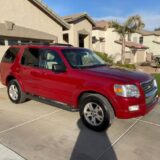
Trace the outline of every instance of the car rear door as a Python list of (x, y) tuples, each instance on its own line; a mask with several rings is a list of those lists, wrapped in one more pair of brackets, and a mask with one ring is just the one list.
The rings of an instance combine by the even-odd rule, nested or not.
[(41, 84), (41, 80), (43, 77), (43, 72), (39, 67), (40, 53), (39, 48), (30, 47), (25, 49), (21, 60), (21, 65), (20, 74), (19, 72), (25, 91), (26, 92), (27, 92), (34, 95), (39, 95), (40, 88), (39, 88)]

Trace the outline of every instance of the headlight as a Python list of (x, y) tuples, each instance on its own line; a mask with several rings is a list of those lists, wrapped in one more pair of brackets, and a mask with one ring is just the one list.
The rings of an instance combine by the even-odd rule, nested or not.
[(155, 85), (153, 86), (157, 88), (158, 86), (157, 82), (154, 78), (153, 84)]
[(139, 90), (136, 85), (120, 85), (116, 84), (115, 86), (114, 84), (114, 91), (116, 94), (116, 95), (124, 97), (134, 97), (139, 98), (140, 97), (140, 93)]

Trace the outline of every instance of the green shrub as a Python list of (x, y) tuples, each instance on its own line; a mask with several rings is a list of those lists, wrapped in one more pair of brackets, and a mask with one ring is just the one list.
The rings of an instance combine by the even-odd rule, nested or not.
[(158, 87), (158, 95), (160, 95), (160, 74), (152, 74), (152, 76), (154, 76), (157, 81)]
[(116, 66), (124, 68), (131, 69), (135, 70), (136, 68), (137, 67), (133, 64), (123, 64), (117, 63)]
[(102, 52), (94, 51), (94, 52), (106, 62), (111, 65), (113, 64), (113, 57), (112, 56), (108, 56), (108, 54)]

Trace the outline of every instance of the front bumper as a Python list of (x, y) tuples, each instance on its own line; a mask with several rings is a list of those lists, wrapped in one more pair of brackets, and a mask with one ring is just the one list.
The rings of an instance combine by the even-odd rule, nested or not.
[[(133, 118), (146, 115), (149, 112), (157, 105), (159, 98), (157, 92), (157, 88), (156, 88), (151, 92), (147, 94), (143, 94), (140, 98), (129, 98), (115, 97), (116, 101), (115, 102), (117, 106), (116, 112), (116, 116), (117, 118), (126, 119)], [(135, 111), (129, 111), (129, 106), (133, 106), (134, 105), (139, 105), (139, 110)]]

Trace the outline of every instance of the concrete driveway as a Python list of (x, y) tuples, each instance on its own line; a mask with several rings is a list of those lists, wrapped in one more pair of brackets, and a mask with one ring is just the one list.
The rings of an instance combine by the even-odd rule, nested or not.
[(152, 112), (145, 116), (137, 119), (123, 120), (118, 120), (116, 119), (112, 126), (105, 132), (99, 133), (94, 132), (84, 127), (79, 119), (79, 114), (59, 109), (53, 106), (38, 102), (33, 100), (19, 105), (12, 104), (9, 100), (6, 94), (6, 88), (0, 90), (0, 160), (76, 160), (159, 160), (160, 156), (160, 109), (158, 105)]

